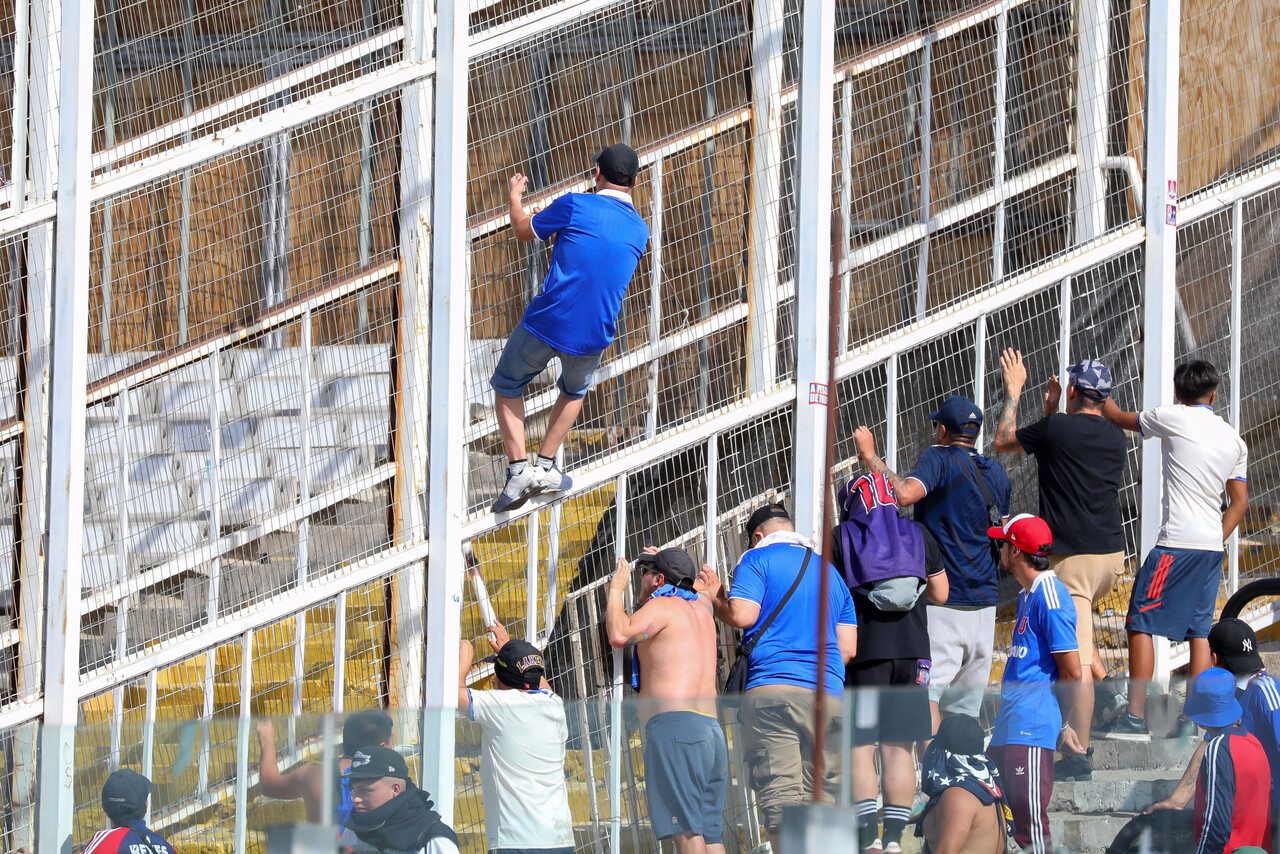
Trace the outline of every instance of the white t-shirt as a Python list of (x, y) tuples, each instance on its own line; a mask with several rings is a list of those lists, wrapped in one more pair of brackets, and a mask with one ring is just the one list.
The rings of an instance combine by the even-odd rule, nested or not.
[(563, 700), (550, 691), (469, 690), (471, 717), (482, 729), (481, 779), (484, 795), (487, 844), (488, 848), (557, 848), (574, 846), (574, 833), (564, 771), (568, 731)]
[(1138, 426), (1144, 438), (1159, 437), (1162, 441), (1162, 467), (1164, 480), (1161, 527), (1156, 544), (1163, 547), (1215, 551), (1222, 551), (1222, 498), (1227, 480), (1246, 480), (1247, 448), (1237, 432), (1208, 405), (1165, 405), (1139, 413)]

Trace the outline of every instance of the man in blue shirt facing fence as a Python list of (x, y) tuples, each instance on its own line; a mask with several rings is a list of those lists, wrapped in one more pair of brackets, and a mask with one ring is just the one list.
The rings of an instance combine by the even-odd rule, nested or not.
[(131, 769), (118, 769), (109, 775), (102, 788), (102, 809), (113, 825), (112, 829), (96, 833), (85, 849), (85, 854), (127, 854), (138, 851), (147, 851), (153, 854), (174, 854), (174, 849), (164, 838), (146, 826), (145, 821), (148, 803), (153, 787), (148, 778)]
[(1001, 542), (1001, 567), (1015, 577), (1023, 589), (1019, 596), (1011, 647), (1001, 686), (1001, 702), (988, 753), (1000, 769), (1006, 798), (1014, 817), (1016, 842), (1026, 851), (1042, 854), (1052, 849), (1047, 808), (1052, 794), (1054, 752), (1060, 745), (1065, 755), (1085, 752), (1070, 724), (1064, 725), (1076, 697), (1063, 692), (1063, 708), (1054, 693), (1055, 683), (1080, 683), (1081, 671), (1076, 633), (1076, 612), (1069, 591), (1049, 567), (1048, 556), (1053, 540), (1047, 523), (1039, 517), (1019, 513), (1002, 527), (992, 527), (988, 534)]
[[(546, 208), (529, 215), (522, 205), (529, 178), (518, 173), (509, 179), (510, 222), (517, 241), (555, 240), (548, 270), (540, 293), (533, 299), (506, 344), (490, 383), (495, 393), (495, 411), (509, 462), (505, 486), (493, 504), (493, 513), (519, 509), (532, 495), (567, 489), (572, 483), (556, 466), (554, 458), (582, 408), (582, 402), (605, 350), (616, 336), (616, 321), (627, 287), (649, 240), (649, 229), (635, 210), (630, 194), (640, 169), (637, 153), (620, 142), (603, 150), (595, 159), (595, 194), (572, 193), (559, 197)], [(536, 464), (528, 465), (524, 423), (524, 389), (554, 358), (560, 359), (559, 395), (552, 409)]]

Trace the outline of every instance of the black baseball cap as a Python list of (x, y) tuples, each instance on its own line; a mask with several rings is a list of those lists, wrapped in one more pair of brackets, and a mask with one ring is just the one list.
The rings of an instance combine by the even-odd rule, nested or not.
[(645, 553), (636, 559), (635, 565), (648, 565), (663, 574), (667, 582), (685, 590), (692, 590), (699, 573), (694, 562), (684, 550), (679, 548), (668, 548), (655, 553)]
[(483, 661), (494, 665), (495, 675), (498, 680), (509, 687), (526, 690), (531, 690), (539, 687), (545, 674), (545, 663), (542, 653), (528, 641), (513, 639), (504, 643), (497, 654), (486, 657)]
[(748, 543), (755, 530), (770, 519), (778, 518), (790, 521), (791, 517), (782, 504), (767, 503), (756, 509), (748, 519), (743, 530), (744, 536)]
[(378, 746), (369, 746), (356, 749), (347, 776), (350, 780), (369, 780), (387, 777), (409, 780), (409, 774), (405, 760), (400, 754), (390, 748)]
[(141, 819), (145, 813), (147, 802), (153, 789), (151, 781), (143, 775), (131, 769), (118, 769), (109, 775), (102, 787), (102, 809), (113, 822), (120, 824)]
[(629, 146), (622, 143), (616, 143), (604, 149), (593, 158), (593, 162), (597, 165), (608, 182), (621, 186), (632, 186), (640, 169), (638, 154)]
[(1259, 653), (1256, 635), (1250, 626), (1242, 620), (1234, 618), (1221, 619), (1212, 627), (1208, 637), (1208, 643), (1212, 652), (1222, 660), (1225, 668), (1235, 675), (1251, 674), (1264, 669), (1264, 664)]
[[(983, 420), (982, 410), (972, 400), (958, 395), (954, 395), (947, 398), (938, 410), (929, 415), (930, 421), (940, 424), (952, 434), (971, 436), (976, 436), (980, 431)], [(976, 424), (976, 428), (965, 427), (971, 423)]]

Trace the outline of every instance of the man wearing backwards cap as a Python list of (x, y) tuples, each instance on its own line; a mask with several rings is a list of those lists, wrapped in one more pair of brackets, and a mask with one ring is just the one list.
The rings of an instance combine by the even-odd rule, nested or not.
[(650, 548), (635, 561), (640, 570), (640, 607), (628, 617), (622, 600), (630, 582), (631, 565), (620, 557), (608, 591), (606, 621), (610, 644), (616, 648), (635, 646), (633, 685), (640, 694), (639, 712), (645, 728), (644, 751), (647, 796), (652, 826), (658, 839), (673, 838), (678, 854), (724, 853), (722, 833), (724, 799), (728, 780), (727, 744), (717, 718), (716, 695), (717, 648), (715, 623), (709, 596), (694, 589), (699, 572), (684, 549), (670, 548), (660, 551)]
[[(1120, 516), (1119, 494), (1125, 463), (1126, 441), (1122, 431), (1102, 416), (1102, 406), (1111, 393), (1112, 377), (1108, 368), (1098, 360), (1086, 359), (1067, 368), (1066, 413), (1058, 412), (1062, 391), (1057, 375), (1050, 376), (1044, 396), (1043, 418), (1019, 429), (1017, 421), (1018, 405), (1028, 376), (1021, 352), (1009, 347), (1000, 355), (1006, 395), (994, 441), (995, 449), (1007, 453), (1023, 451), (1037, 459), (1040, 513), (1053, 533), (1053, 550), (1049, 564), (1070, 592), (1077, 614), (1077, 631), (1084, 687), (1075, 708), (1073, 726), (1087, 750), (1094, 707), (1092, 684), (1093, 649), (1093, 607), (1109, 593), (1125, 567), (1125, 540)], [(1092, 768), (1087, 756), (1067, 756), (1055, 765), (1055, 777), (1065, 780), (1092, 780)]]
[(458, 710), (481, 727), (481, 779), (485, 805), (485, 828), (490, 852), (539, 851), (548, 854), (573, 854), (573, 826), (564, 773), (568, 731), (563, 700), (549, 689), (542, 652), (524, 640), (510, 639), (504, 626), (497, 622), (489, 628), (489, 642), (496, 652), (482, 661), (493, 664), (497, 691), (468, 689), (466, 682), (475, 652), (470, 642), (463, 638), (460, 645)]
[[(701, 576), (720, 620), (743, 631), (742, 644), (753, 644), (741, 713), (744, 759), (774, 854), (801, 854), (780, 848), (780, 829), (784, 808), (810, 802), (814, 788), (815, 704), (818, 690), (824, 691), (824, 773), (819, 790), (824, 803), (833, 803), (839, 786), (841, 709), (845, 667), (857, 651), (857, 618), (848, 587), (835, 567), (817, 555), (811, 541), (796, 533), (787, 511), (779, 505), (767, 504), (754, 511), (744, 529), (749, 548), (733, 570), (732, 589), (726, 592), (716, 573), (704, 565)], [(829, 573), (825, 654), (819, 678), (815, 617), (818, 607), (822, 572)]]
[(403, 757), (388, 747), (370, 747), (356, 750), (347, 775), (352, 783), (353, 811), (348, 821), (348, 827), (363, 842), (386, 854), (458, 854), (458, 840), (453, 830), (444, 823), (427, 793), (412, 783)]
[(109, 775), (102, 788), (102, 808), (113, 825), (113, 829), (96, 833), (85, 849), (85, 854), (129, 854), (140, 851), (157, 854), (174, 854), (174, 849), (162, 836), (146, 827), (144, 819), (153, 785), (148, 778), (130, 769), (118, 769)]
[(983, 422), (983, 412), (972, 400), (952, 395), (930, 417), (938, 443), (924, 450), (908, 478), (899, 477), (876, 455), (874, 438), (869, 429), (860, 425), (854, 436), (861, 460), (871, 471), (889, 477), (898, 507), (915, 506), (914, 519), (935, 539), (943, 557), (950, 591), (946, 605), (928, 605), (931, 664), (929, 691), (935, 727), (939, 714), (964, 714), (977, 718), (984, 691), (990, 680), (997, 602), (997, 565), (985, 529), (1008, 516), (1011, 488), (1004, 466), (978, 452), (974, 446)]
[[(554, 458), (579, 413), (603, 351), (612, 343), (624, 294), (649, 238), (649, 229), (634, 208), (630, 193), (640, 169), (636, 152), (620, 142), (604, 149), (594, 159), (595, 194), (571, 193), (560, 196), (546, 208), (529, 215), (521, 202), (530, 181), (518, 172), (509, 179), (510, 220), (514, 237), (520, 241), (556, 239), (541, 292), (532, 300), (516, 328), (511, 333), (491, 379), (497, 419), (509, 460), (506, 484), (493, 505), (493, 513), (514, 510), (539, 493), (567, 489), (571, 482), (555, 465)], [(559, 396), (550, 414), (536, 465), (527, 464), (523, 395), (526, 385), (545, 369), (553, 357), (560, 361)]]
[(1239, 725), (1243, 711), (1236, 697), (1236, 677), (1228, 671), (1214, 667), (1205, 670), (1194, 679), (1184, 710), (1185, 717), (1207, 730), (1204, 759), (1199, 772), (1195, 798), (1194, 821), (1197, 854), (1229, 854), (1244, 845), (1266, 846), (1270, 781), (1266, 754), (1258, 740)]
[(1070, 723), (1063, 725), (1078, 691), (1060, 692), (1062, 708), (1054, 693), (1056, 683), (1080, 683), (1081, 671), (1076, 637), (1075, 610), (1066, 587), (1049, 567), (1048, 554), (1052, 547), (1052, 535), (1043, 518), (1020, 513), (1001, 527), (992, 527), (987, 534), (1001, 543), (1001, 566), (1021, 584), (1010, 652), (1001, 685), (1001, 701), (988, 752), (1001, 770), (1003, 786), (1015, 822), (1015, 839), (1023, 849), (1042, 854), (1052, 849), (1048, 812), (1053, 786), (1053, 758), (1055, 749), (1077, 754), (1084, 752)]

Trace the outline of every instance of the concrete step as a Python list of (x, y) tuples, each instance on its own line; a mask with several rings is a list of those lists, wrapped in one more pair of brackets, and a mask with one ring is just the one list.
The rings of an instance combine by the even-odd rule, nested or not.
[(1113, 770), (1142, 771), (1162, 769), (1176, 771), (1175, 776), (1179, 776), (1196, 747), (1197, 739), (1171, 739), (1153, 738), (1149, 743), (1095, 739), (1090, 742), (1094, 752), (1093, 762), (1095, 770)]
[[(1064, 849), (1075, 854), (1100, 854), (1105, 851), (1121, 829), (1136, 813), (1121, 813), (1111, 809), (1105, 812), (1078, 814), (1050, 812), (1050, 833), (1054, 849)], [(1016, 845), (1011, 845), (1011, 850), (1016, 849)]]
[(1169, 796), (1181, 775), (1181, 769), (1172, 770), (1158, 769), (1154, 770), (1095, 770), (1094, 780), (1086, 782), (1056, 782), (1049, 807), (1050, 811), (1061, 811), (1075, 814), (1114, 811), (1141, 811)]

